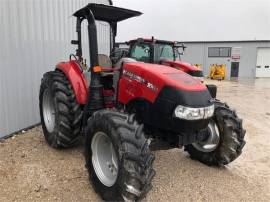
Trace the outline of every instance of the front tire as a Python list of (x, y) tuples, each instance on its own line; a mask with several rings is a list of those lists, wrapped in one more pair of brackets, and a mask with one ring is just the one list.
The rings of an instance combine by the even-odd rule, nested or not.
[[(190, 154), (191, 158), (199, 161), (207, 165), (212, 166), (220, 166), (228, 164), (233, 161), (238, 157), (239, 157), (245, 144), (244, 136), (246, 131), (242, 128), (242, 120), (238, 118), (237, 114), (232, 110), (225, 104), (215, 99), (215, 112), (213, 118), (209, 121), (212, 126), (208, 126), (208, 130), (213, 132), (217, 134), (212, 134), (213, 138), (211, 137), (212, 145), (207, 141), (196, 143), (189, 145), (185, 146), (185, 150)], [(208, 142), (209, 146), (203, 143)]]
[(86, 130), (85, 155), (89, 176), (96, 191), (101, 196), (103, 200), (110, 201), (137, 201), (144, 197), (145, 195), (152, 187), (151, 182), (155, 174), (155, 172), (152, 167), (154, 157), (150, 152), (148, 143), (143, 132), (143, 126), (137, 123), (134, 118), (134, 115), (130, 115), (108, 110), (102, 110), (95, 113), (89, 118)]
[(46, 141), (51, 147), (56, 148), (65, 148), (73, 146), (77, 142), (79, 137), (81, 124), (82, 114), (81, 106), (77, 102), (73, 91), (69, 82), (64, 73), (58, 70), (45, 73), (42, 79), (41, 85), (40, 89), (39, 102), (41, 121), (42, 126), (44, 135)]

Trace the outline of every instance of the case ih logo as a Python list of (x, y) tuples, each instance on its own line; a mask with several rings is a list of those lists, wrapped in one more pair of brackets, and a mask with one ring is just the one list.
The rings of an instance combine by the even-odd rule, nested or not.
[(142, 84), (146, 86), (148, 88), (155, 92), (159, 89), (153, 84), (149, 82), (143, 78), (133, 73), (126, 70), (124, 70), (123, 73), (123, 75)]

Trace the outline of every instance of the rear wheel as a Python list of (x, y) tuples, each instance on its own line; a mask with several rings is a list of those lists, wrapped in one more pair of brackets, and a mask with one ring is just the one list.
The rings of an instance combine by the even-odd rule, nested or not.
[(155, 172), (152, 167), (154, 157), (150, 152), (147, 140), (144, 136), (143, 130), (143, 126), (137, 123), (134, 119), (134, 115), (129, 115), (117, 112), (106, 110), (102, 110), (93, 114), (93, 115), (88, 121), (86, 129), (86, 142), (85, 146), (86, 150), (85, 155), (86, 159), (86, 163), (89, 173), (90, 178), (95, 189), (99, 193), (103, 200), (110, 201), (136, 201), (144, 197), (144, 196), (151, 188), (151, 182), (155, 174)]
[(245, 131), (242, 126), (242, 120), (238, 118), (237, 114), (228, 107), (227, 105), (216, 100), (215, 103), (215, 110), (214, 117), (211, 119), (207, 129), (208, 134), (208, 138), (203, 141), (195, 143), (185, 146), (185, 150), (190, 154), (191, 158), (199, 161), (210, 166), (214, 165), (216, 166), (225, 165), (231, 162), (237, 158), (242, 152), (245, 143), (244, 139)]
[(49, 145), (55, 148), (64, 147), (69, 147), (73, 145), (77, 142), (79, 136), (81, 124), (82, 111), (80, 106), (77, 102), (70, 84), (68, 80), (65, 76), (61, 71), (56, 70), (56, 71), (49, 72), (44, 75), (41, 83), (39, 101), (41, 120), (44, 135), (46, 140)]

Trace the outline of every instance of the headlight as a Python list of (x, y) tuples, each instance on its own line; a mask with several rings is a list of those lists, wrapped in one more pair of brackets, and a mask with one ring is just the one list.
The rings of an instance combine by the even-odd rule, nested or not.
[(211, 118), (213, 116), (215, 109), (214, 105), (212, 105), (210, 106), (205, 108), (205, 113), (204, 118), (206, 119), (207, 118)]
[(174, 112), (174, 116), (181, 119), (190, 120), (194, 120), (207, 119), (213, 116), (214, 112), (214, 105), (208, 106), (210, 107), (198, 108), (192, 108), (179, 105), (180, 106), (177, 106)]

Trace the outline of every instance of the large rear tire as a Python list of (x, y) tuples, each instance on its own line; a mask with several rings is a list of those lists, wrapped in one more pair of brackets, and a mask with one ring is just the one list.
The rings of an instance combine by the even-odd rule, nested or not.
[(77, 143), (80, 132), (82, 113), (81, 106), (77, 102), (75, 96), (68, 79), (66, 77), (60, 70), (56, 70), (49, 72), (45, 73), (42, 80), (40, 89), (39, 102), (41, 121), (42, 126), (45, 139), (50, 146), (54, 148), (65, 148), (70, 147)]
[(147, 140), (144, 135), (143, 126), (134, 120), (134, 115), (130, 115), (108, 110), (102, 110), (93, 114), (89, 120), (86, 129), (85, 155), (87, 168), (89, 172), (89, 176), (96, 191), (101, 196), (103, 200), (110, 201), (136, 201), (142, 199), (145, 195), (152, 187), (151, 182), (156, 172), (151, 168), (155, 157), (151, 154)]
[(228, 164), (236, 159), (240, 155), (245, 144), (244, 137), (246, 132), (243, 128), (241, 119), (239, 119), (235, 111), (231, 110), (228, 105), (216, 100), (214, 104), (215, 104), (215, 112), (213, 118), (211, 119), (208, 127), (209, 137), (208, 139), (201, 142), (190, 145), (185, 146), (185, 150), (190, 154), (191, 158), (199, 161), (207, 165), (212, 166), (220, 166)]

